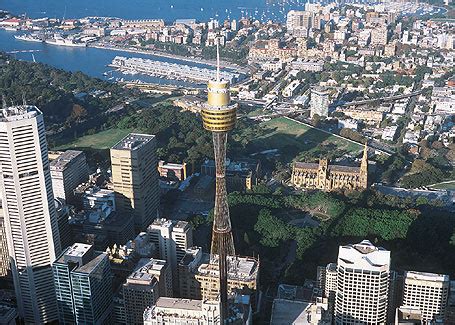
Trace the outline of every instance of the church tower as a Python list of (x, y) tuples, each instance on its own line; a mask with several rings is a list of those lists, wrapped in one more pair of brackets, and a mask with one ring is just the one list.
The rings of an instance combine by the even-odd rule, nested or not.
[(366, 141), (364, 147), (363, 155), (360, 168), (360, 176), (359, 174), (360, 180), (360, 187), (366, 189), (368, 188), (368, 146)]
[(325, 158), (321, 158), (319, 162), (318, 175), (318, 185), (319, 189), (326, 190), (327, 190), (327, 185), (328, 179), (327, 174), (328, 176), (328, 170), (329, 160)]

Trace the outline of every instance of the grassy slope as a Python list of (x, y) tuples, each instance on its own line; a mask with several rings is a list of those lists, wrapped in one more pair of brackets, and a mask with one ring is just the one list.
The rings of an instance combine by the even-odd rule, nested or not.
[(108, 149), (132, 131), (131, 130), (119, 129), (111, 129), (91, 135), (88, 135), (81, 137), (74, 141), (70, 143), (53, 148), (55, 150), (62, 150), (76, 148), (106, 149)]

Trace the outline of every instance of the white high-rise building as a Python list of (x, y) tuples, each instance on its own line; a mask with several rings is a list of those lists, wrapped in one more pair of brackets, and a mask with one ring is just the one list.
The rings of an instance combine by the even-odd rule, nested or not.
[(54, 290), (51, 264), (59, 253), (61, 249), (49, 167), (48, 153), (43, 116), (37, 107), (24, 105), (0, 109), (0, 170), (2, 201), (5, 221), (5, 231), (7, 239), (9, 255), (18, 305), (19, 316), (29, 323), (41, 324), (58, 319), (56, 299)]
[(420, 309), (422, 316), (422, 320), (426, 322), (433, 320), (444, 320), (450, 288), (450, 281), (448, 275), (409, 271), (405, 273), (403, 297), (403, 301), (402, 305), (406, 307), (414, 307)]
[(157, 219), (149, 226), (147, 232), (150, 236), (150, 240), (155, 244), (159, 251), (160, 258), (165, 260), (170, 264), (173, 271), (177, 269), (177, 266), (180, 261), (185, 255), (186, 250), (193, 246), (193, 237), (191, 225), (187, 222), (162, 219)]
[(374, 246), (371, 242), (365, 240), (358, 244), (342, 246), (340, 246), (337, 263), (338, 282), (336, 294), (335, 317), (337, 325), (362, 324), (386, 324), (387, 318), (390, 266), (390, 252), (382, 248)]
[(316, 115), (320, 116), (321, 117), (328, 117), (329, 111), (329, 106), (330, 102), (329, 97), (329, 92), (325, 89), (320, 87), (316, 87), (311, 90), (310, 111), (310, 117), (312, 118)]

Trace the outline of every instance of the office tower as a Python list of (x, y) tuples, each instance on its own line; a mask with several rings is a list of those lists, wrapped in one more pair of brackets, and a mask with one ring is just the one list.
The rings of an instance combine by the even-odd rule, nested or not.
[(160, 258), (166, 260), (169, 264), (172, 271), (172, 278), (173, 288), (176, 293), (178, 290), (178, 264), (185, 255), (185, 251), (193, 245), (193, 234), (191, 225), (187, 222), (183, 221), (178, 221), (163, 219), (157, 219), (147, 228), (147, 233), (150, 238), (150, 242), (154, 244), (158, 251)]
[(329, 109), (329, 92), (325, 89), (320, 87), (316, 87), (311, 90), (310, 111), (310, 117), (312, 118), (316, 115), (320, 116), (321, 117), (328, 117)]
[(426, 322), (433, 320), (444, 320), (450, 287), (449, 275), (445, 275), (419, 272), (410, 271), (405, 273), (404, 284), (403, 301), (402, 306), (419, 308), (422, 314), (422, 320)]
[(203, 254), (201, 247), (193, 247), (185, 251), (187, 252), (184, 257), (179, 263), (178, 268), (178, 273), (179, 287), (178, 296), (183, 298), (192, 299), (199, 299), (202, 297), (201, 293), (201, 289), (200, 282), (194, 277), (197, 271), (202, 262)]
[(58, 307), (59, 318), (60, 324), (101, 324), (109, 319), (112, 308), (112, 276), (107, 253), (95, 251), (92, 245), (88, 245), (79, 243), (75, 243), (61, 254), (53, 264), (54, 281)]
[[(220, 290), (219, 277), (219, 265), (213, 262), (208, 254), (203, 254), (200, 248), (195, 247), (188, 250), (186, 255), (179, 264), (179, 276), (180, 296), (191, 299), (204, 299), (213, 300), (218, 299)], [(227, 272), (227, 290), (230, 295), (237, 294), (249, 295), (251, 305), (255, 310), (257, 299), (257, 292), (259, 269), (259, 261), (252, 257), (229, 256), (227, 260), (228, 269)]]
[(73, 239), (71, 228), (70, 223), (69, 225), (70, 210), (69, 206), (65, 204), (65, 202), (61, 199), (56, 198), (54, 201), (55, 202), (55, 206), (57, 218), (59, 233), (60, 240), (62, 249), (65, 249), (70, 246), (75, 242)]
[(156, 278), (158, 282), (158, 293), (160, 297), (172, 297), (172, 270), (170, 265), (167, 261), (158, 259), (148, 258), (141, 258), (136, 267), (136, 271), (132, 273), (138, 272), (144, 274), (146, 273)]
[(320, 273), (321, 284), (320, 287), (323, 293), (324, 297), (328, 298), (329, 311), (333, 312), (336, 296), (337, 284), (338, 276), (337, 271), (337, 267), (336, 263), (330, 263), (325, 267), (319, 267), (318, 270)]
[(0, 169), (2, 202), (3, 206), (6, 236), (16, 296), (18, 301), (18, 311), (19, 317), (30, 323), (43, 323), (52, 321), (57, 319), (57, 309), (53, 284), (51, 264), (55, 257), (61, 250), (51, 182), (43, 116), (37, 107), (24, 105), (0, 109)]
[(56, 159), (51, 160), (50, 167), (53, 191), (55, 198), (63, 199), (68, 203), (73, 203), (74, 196), (73, 192), (78, 185), (88, 180), (89, 176), (89, 171), (85, 155), (82, 151), (68, 150), (59, 155)]
[(119, 211), (122, 215), (133, 215), (134, 217), (136, 231), (145, 230), (157, 216), (159, 205), (159, 193), (156, 148), (156, 140), (154, 135), (140, 134), (131, 133), (111, 148), (112, 179), (117, 200), (117, 204)]
[(201, 112), (203, 123), (205, 129), (212, 132), (216, 170), (216, 191), (215, 196), (214, 219), (212, 233), (211, 254), (215, 264), (215, 257), (218, 257), (219, 279), (219, 290), (221, 305), (220, 316), (222, 323), (227, 319), (228, 305), (228, 283), (227, 275), (228, 271), (227, 256), (235, 254), (234, 244), (229, 213), (225, 175), (227, 136), (228, 132), (234, 128), (236, 120), (237, 105), (230, 102), (230, 87), (229, 82), (220, 79), (219, 46), (217, 43), (217, 69), (216, 80), (209, 81), (208, 88), (208, 102)]
[(5, 305), (0, 305), (0, 324), (5, 325), (16, 325), (17, 323), (17, 316), (18, 318), (17, 310), (13, 307)]
[(123, 295), (125, 310), (127, 324), (139, 324), (142, 322), (145, 309), (155, 304), (160, 295), (159, 293), (158, 282), (157, 278), (152, 274), (148, 273), (148, 269), (147, 266), (139, 269), (131, 274), (123, 285)]
[(371, 242), (365, 240), (358, 244), (342, 246), (340, 245), (337, 264), (338, 282), (336, 296), (335, 315), (336, 325), (347, 324), (386, 324), (387, 316), (390, 264), (390, 252), (382, 248), (374, 246)]
[(4, 208), (0, 207), (0, 278), (4, 279), (6, 277), (10, 274), (10, 266), (9, 259), (8, 246), (6, 237), (5, 226), (5, 222), (3, 216), (3, 209)]
[(164, 259), (170, 263), (172, 269), (175, 270), (179, 262), (185, 255), (185, 250), (193, 246), (193, 234), (191, 226), (188, 222), (163, 219), (157, 219), (148, 227), (147, 232), (150, 237), (150, 241), (155, 244), (157, 249), (158, 249), (160, 258)]

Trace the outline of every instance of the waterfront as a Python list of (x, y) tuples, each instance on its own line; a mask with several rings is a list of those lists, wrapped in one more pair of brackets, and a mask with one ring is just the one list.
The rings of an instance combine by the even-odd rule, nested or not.
[(207, 65), (180, 60), (167, 57), (156, 56), (140, 53), (133, 53), (125, 51), (115, 51), (107, 49), (58, 46), (41, 43), (21, 41), (14, 38), (17, 33), (3, 30), (0, 30), (0, 49), (5, 52), (10, 53), (15, 59), (30, 61), (36, 61), (69, 71), (80, 71), (94, 77), (113, 80), (122, 78), (126, 81), (139, 80), (150, 83), (165, 84), (191, 87), (195, 84), (177, 80), (170, 80), (143, 75), (125, 75), (117, 71), (113, 71), (108, 66), (116, 56), (147, 58), (159, 61), (184, 64), (204, 68), (212, 68)]

